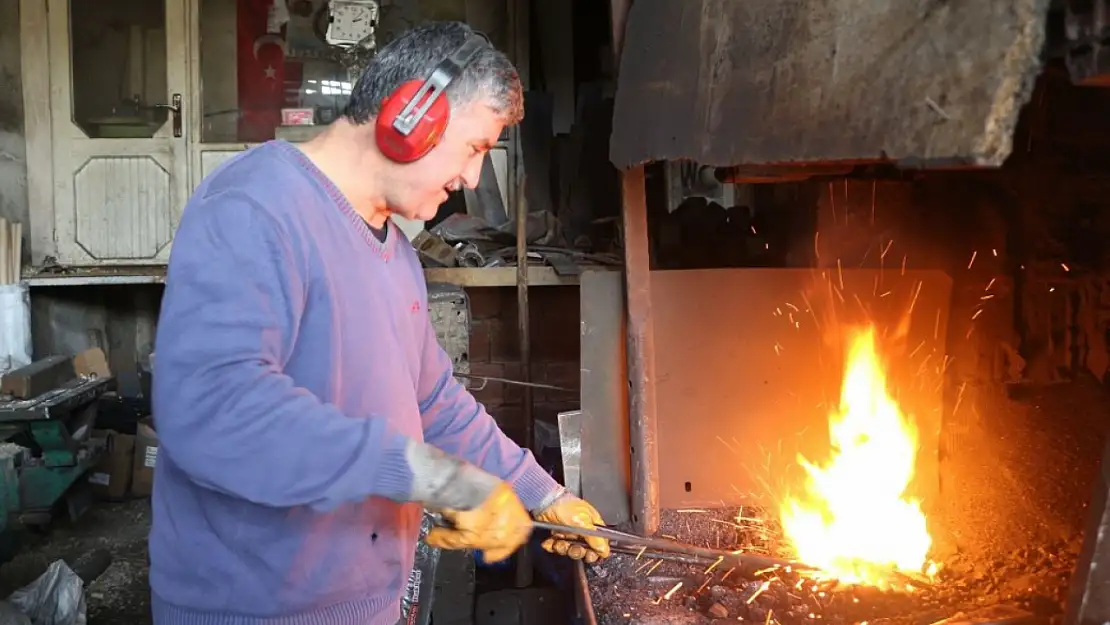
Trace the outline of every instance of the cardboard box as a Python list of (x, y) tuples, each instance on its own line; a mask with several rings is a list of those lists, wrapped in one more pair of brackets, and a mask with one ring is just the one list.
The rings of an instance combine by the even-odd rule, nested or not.
[(152, 493), (154, 478), (154, 470), (157, 462), (158, 450), (158, 440), (152, 417), (143, 418), (138, 424), (134, 450), (133, 473), (131, 491), (134, 496), (147, 497)]
[(132, 480), (134, 451), (136, 437), (108, 430), (93, 430), (93, 439), (104, 440), (105, 449), (98, 463), (89, 473), (87, 478), (94, 495), (101, 500), (120, 501), (128, 496)]

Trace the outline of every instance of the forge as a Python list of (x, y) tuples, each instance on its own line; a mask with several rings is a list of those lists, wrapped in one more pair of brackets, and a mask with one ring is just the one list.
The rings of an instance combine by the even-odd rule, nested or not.
[(1101, 623), (1109, 621), (1107, 476), (1099, 469), (1110, 421), (1106, 383), (1110, 360), (1110, 260), (1102, 243), (1110, 233), (1110, 123), (1105, 50), (1107, 3), (890, 3), (870, 10), (863, 3), (806, 1), (730, 3), (636, 0), (627, 16), (610, 156), (624, 172), (626, 279), (598, 274), (582, 278), (583, 343), (579, 487), (611, 523), (703, 547), (803, 561), (820, 569), (816, 574), (782, 567), (739, 572), (714, 560), (625, 549), (584, 572), (589, 619), (599, 623), (890, 623)]

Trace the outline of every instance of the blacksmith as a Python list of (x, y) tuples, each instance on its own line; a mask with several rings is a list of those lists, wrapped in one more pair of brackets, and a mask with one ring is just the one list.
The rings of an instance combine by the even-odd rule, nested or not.
[[(413, 30), (382, 48), (358, 81), (343, 116), (315, 139), (300, 146), (274, 140), (232, 159), (203, 181), (186, 207), (173, 247), (157, 336), (154, 408), (161, 446), (155, 481), (150, 547), (153, 618), (157, 625), (395, 625), (399, 616), (399, 600), (413, 563), (423, 507), (444, 513), (455, 528), (433, 530), (427, 541), (441, 547), (482, 549), (489, 560), (505, 559), (527, 540), (533, 518), (588, 528), (602, 522), (594, 507), (566, 492), (522, 449), (504, 435), (484, 408), (454, 379), (449, 358), (438, 344), (428, 314), (426, 284), (416, 254), (389, 216), (428, 221), (452, 190), (476, 186), (483, 158), (504, 129), (523, 118), (521, 83), (509, 60), (461, 23), (437, 23)], [(609, 554), (606, 541), (565, 537), (545, 542), (546, 549), (591, 561)], [(447, 91), (424, 110), (422, 88), (427, 78)]]

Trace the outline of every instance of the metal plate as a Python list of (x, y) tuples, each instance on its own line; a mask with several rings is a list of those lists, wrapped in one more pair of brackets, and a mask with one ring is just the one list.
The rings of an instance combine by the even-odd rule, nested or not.
[(581, 366), (580, 391), (581, 400), (580, 479), (582, 496), (595, 505), (605, 520), (611, 524), (626, 523), (630, 518), (629, 495), (630, 491), (629, 442), (625, 340), (623, 274), (611, 271), (584, 271), (580, 278)]
[[(928, 499), (937, 491), (937, 444), (941, 420), (944, 349), (952, 280), (941, 271), (846, 270), (823, 282), (810, 269), (729, 269), (653, 272), (651, 288), (655, 322), (660, 503), (666, 509), (702, 506), (769, 504), (799, 482), (798, 451), (819, 462), (828, 451), (828, 406), (836, 406), (841, 380), (842, 346), (819, 330), (831, 325), (824, 315), (836, 309), (840, 323), (861, 320), (865, 308), (880, 327), (893, 329), (919, 288), (907, 335), (889, 362), (888, 385), (906, 414), (912, 414), (919, 428), (920, 448), (914, 493)], [(828, 287), (831, 278), (840, 296)], [(816, 314), (807, 313), (806, 299)]]

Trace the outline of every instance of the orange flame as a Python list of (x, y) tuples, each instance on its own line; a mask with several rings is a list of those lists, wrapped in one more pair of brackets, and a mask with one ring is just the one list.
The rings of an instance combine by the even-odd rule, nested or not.
[(803, 494), (786, 498), (780, 510), (784, 533), (796, 549), (799, 561), (819, 567), (843, 583), (885, 586), (891, 570), (920, 574), (926, 565), (931, 540), (919, 501), (906, 497), (906, 490), (913, 478), (918, 445), (918, 433), (913, 421), (906, 418), (887, 390), (886, 379), (877, 351), (874, 328), (851, 330), (839, 408), (829, 415), (831, 451), (827, 462), (816, 465), (799, 454), (798, 460), (808, 474)]

